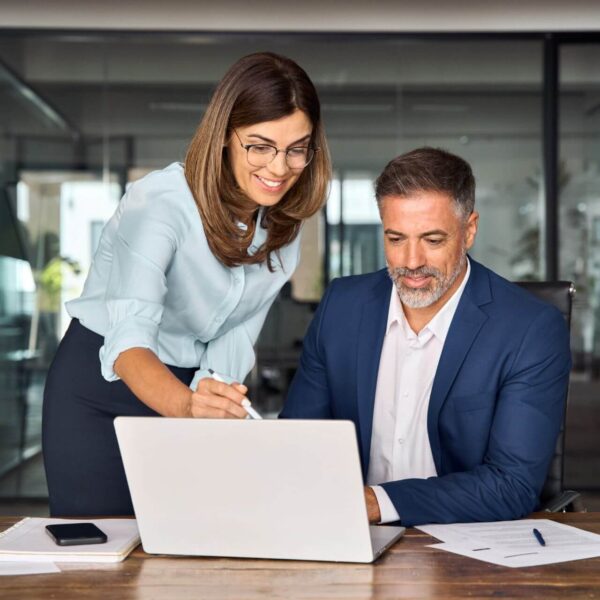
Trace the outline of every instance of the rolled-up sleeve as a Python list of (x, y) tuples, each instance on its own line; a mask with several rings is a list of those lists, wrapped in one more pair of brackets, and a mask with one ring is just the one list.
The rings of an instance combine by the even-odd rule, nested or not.
[(114, 241), (112, 261), (105, 299), (109, 322), (103, 345), (100, 350), (101, 372), (107, 382), (119, 379), (114, 370), (114, 364), (120, 353), (128, 349), (136, 347), (149, 349), (158, 355), (158, 328), (162, 318), (167, 287), (166, 273), (176, 250), (179, 237), (177, 211), (173, 211), (173, 203), (168, 201), (169, 194), (146, 194), (144, 188), (134, 184), (122, 200), (120, 208), (121, 213)]

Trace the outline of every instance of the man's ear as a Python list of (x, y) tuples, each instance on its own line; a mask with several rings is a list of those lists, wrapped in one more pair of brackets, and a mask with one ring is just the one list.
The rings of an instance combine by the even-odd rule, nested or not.
[(477, 211), (473, 211), (467, 220), (465, 227), (465, 245), (468, 251), (473, 245), (477, 234), (478, 227), (479, 215)]

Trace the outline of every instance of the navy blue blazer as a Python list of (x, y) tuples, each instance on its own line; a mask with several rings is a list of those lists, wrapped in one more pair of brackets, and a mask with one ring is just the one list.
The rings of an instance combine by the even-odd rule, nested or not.
[[(525, 516), (537, 507), (561, 425), (571, 363), (568, 328), (560, 312), (471, 259), (471, 273), (448, 332), (433, 383), (428, 413), (428, 434), (438, 476), (425, 479), (408, 479), (383, 483), (405, 526), (432, 523), (508, 520)], [(335, 279), (326, 291), (305, 338), (300, 365), (290, 389), (280, 418), (346, 419), (355, 422), (365, 480), (369, 465), (373, 412), (380, 355), (385, 334), (392, 283), (385, 270), (370, 274)]]

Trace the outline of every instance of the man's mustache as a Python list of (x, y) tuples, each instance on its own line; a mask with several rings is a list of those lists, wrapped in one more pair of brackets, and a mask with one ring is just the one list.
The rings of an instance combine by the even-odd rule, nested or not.
[(396, 280), (401, 277), (416, 277), (431, 276), (439, 279), (442, 275), (440, 271), (433, 267), (427, 266), (423, 266), (416, 269), (411, 269), (404, 267), (398, 267), (390, 269), (390, 273), (393, 279)]

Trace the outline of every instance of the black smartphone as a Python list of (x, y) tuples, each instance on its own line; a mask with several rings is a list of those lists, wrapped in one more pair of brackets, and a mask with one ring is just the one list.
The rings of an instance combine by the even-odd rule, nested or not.
[(46, 532), (52, 537), (56, 544), (61, 546), (78, 545), (107, 543), (107, 535), (93, 523), (85, 522), (79, 523), (46, 525)]

